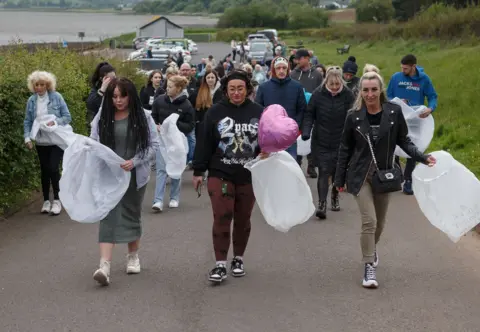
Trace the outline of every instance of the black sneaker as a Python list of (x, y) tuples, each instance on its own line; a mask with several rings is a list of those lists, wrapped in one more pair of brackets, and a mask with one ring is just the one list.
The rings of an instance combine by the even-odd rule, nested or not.
[(309, 177), (313, 178), (317, 178), (318, 175), (317, 174), (315, 167), (311, 165), (308, 165), (307, 169), (307, 173)]
[(326, 201), (323, 201), (319, 202), (318, 208), (316, 213), (316, 217), (320, 219), (326, 219)]
[(217, 265), (215, 268), (210, 271), (209, 276), (209, 281), (213, 282), (220, 283), (225, 279), (227, 278), (227, 271), (226, 266), (222, 265)]
[(333, 194), (332, 192), (331, 201), (331, 210), (334, 211), (340, 211), (339, 199), (338, 192), (337, 194)]
[(363, 279), (362, 286), (366, 288), (376, 288), (378, 287), (378, 283), (376, 279), (376, 268), (372, 265), (374, 264), (367, 263), (365, 266), (364, 278)]
[(412, 187), (412, 181), (410, 180), (408, 180), (404, 182), (403, 187), (403, 193), (407, 195), (413, 195), (414, 193)]
[(234, 258), (231, 263), (231, 272), (232, 276), (236, 277), (240, 277), (245, 276), (244, 264), (242, 259), (238, 258)]
[(377, 251), (375, 249), (374, 256), (374, 261), (372, 265), (374, 266), (372, 267), (376, 267), (374, 268), (378, 267), (379, 263), (379, 260)]

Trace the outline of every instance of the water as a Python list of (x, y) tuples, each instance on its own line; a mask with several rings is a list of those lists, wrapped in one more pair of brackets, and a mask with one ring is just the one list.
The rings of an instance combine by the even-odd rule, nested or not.
[[(97, 41), (101, 38), (106, 38), (116, 36), (122, 34), (136, 31), (136, 29), (152, 20), (153, 15), (121, 15), (110, 13), (37, 12), (29, 11), (0, 11), (0, 45), (8, 44), (13, 39), (22, 39), (24, 43), (49, 42), (57, 42), (64, 39), (70, 42), (79, 41), (78, 32), (85, 32), (85, 36), (84, 41)], [(205, 17), (185, 16), (166, 16), (172, 21), (181, 26), (212, 26), (216, 24), (217, 19)]]

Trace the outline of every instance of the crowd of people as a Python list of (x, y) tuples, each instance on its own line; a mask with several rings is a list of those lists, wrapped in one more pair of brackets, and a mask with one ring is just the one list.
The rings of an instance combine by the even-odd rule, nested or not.
[[(378, 191), (374, 183), (381, 172), (399, 169), (400, 165), (393, 152), (398, 144), (410, 157), (405, 170), (403, 191), (412, 195), (411, 174), (417, 161), (432, 166), (436, 159), (420, 152), (408, 137), (408, 128), (400, 106), (389, 101), (396, 96), (410, 105), (423, 105), (426, 97), (429, 106), (421, 116), (426, 117), (437, 108), (437, 97), (431, 81), (412, 54), (400, 59), (401, 71), (393, 76), (387, 88), (377, 66), (366, 64), (362, 76), (357, 76), (358, 68), (355, 57), (350, 56), (342, 66), (325, 66), (311, 59), (312, 53), (305, 49), (293, 50), (289, 59), (278, 52), (267, 69), (252, 61), (248, 64), (240, 53), (241, 63), (234, 63), (230, 54), (217, 63), (213, 57), (204, 58), (198, 65), (167, 63), (164, 69), (152, 71), (140, 93), (128, 78), (117, 77), (115, 68), (107, 62), (99, 63), (92, 76), (91, 91), (86, 102), (90, 127), (90, 137), (110, 148), (126, 161), (121, 167), (132, 174), (130, 185), (122, 200), (99, 224), (100, 264), (93, 278), (102, 285), (110, 284), (110, 266), (114, 244), (128, 243), (127, 273), (140, 273), (141, 267), (138, 253), (142, 234), (141, 208), (153, 164), (156, 175), (155, 195), (152, 199), (152, 210), (159, 212), (164, 211), (166, 185), (170, 181), (168, 208), (178, 208), (181, 204), (181, 179), (168, 179), (165, 159), (159, 151), (159, 132), (164, 121), (172, 114), (178, 114), (177, 128), (187, 138), (189, 147), (186, 168), (193, 169), (193, 185), (200, 195), (205, 182), (211, 202), (213, 218), (212, 239), (216, 263), (207, 276), (210, 281), (218, 283), (227, 278), (228, 247), (233, 243), (233, 257), (230, 263), (230, 273), (235, 277), (245, 276), (244, 256), (251, 230), (250, 219), (255, 202), (251, 174), (243, 165), (257, 158), (269, 158), (258, 143), (258, 125), (264, 109), (273, 104), (280, 104), (300, 128), (302, 141), (311, 140), (311, 152), (307, 157), (307, 175), (317, 179), (318, 205), (316, 216), (320, 219), (327, 219), (327, 199), (330, 192), (330, 211), (340, 211), (339, 192), (346, 191), (354, 196), (359, 208), (361, 223), (361, 247), (364, 266), (363, 287), (378, 288), (376, 274), (379, 258), (376, 246), (384, 228), (390, 193)], [(44, 203), (40, 212), (58, 215), (62, 211), (59, 196), (60, 165), (64, 151), (55, 145), (32, 144), (31, 132), (35, 121), (47, 113), (56, 117), (46, 125), (66, 125), (72, 122), (68, 107), (60, 94), (55, 91), (56, 79), (51, 73), (37, 71), (28, 76), (28, 87), (33, 93), (27, 103), (24, 125), (25, 143), (29, 149), (36, 149), (40, 162)], [(301, 166), (302, 156), (297, 156), (297, 143), (285, 149)], [(50, 199), (50, 184), (53, 189), (53, 203)]]

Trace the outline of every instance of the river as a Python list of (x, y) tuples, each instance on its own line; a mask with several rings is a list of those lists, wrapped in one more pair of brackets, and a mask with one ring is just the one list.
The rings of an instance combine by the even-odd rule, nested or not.
[[(15, 39), (21, 39), (24, 43), (55, 42), (65, 38), (68, 42), (81, 41), (78, 37), (78, 32), (85, 32), (85, 36), (84, 41), (97, 41), (101, 38), (106, 38), (135, 31), (139, 27), (149, 22), (154, 17), (151, 15), (128, 15), (124, 14), (120, 15), (113, 13), (89, 13), (67, 12), (45, 12), (23, 11), (0, 11), (0, 45), (4, 45)], [(170, 20), (181, 26), (214, 26), (218, 19), (198, 16), (167, 16)]]

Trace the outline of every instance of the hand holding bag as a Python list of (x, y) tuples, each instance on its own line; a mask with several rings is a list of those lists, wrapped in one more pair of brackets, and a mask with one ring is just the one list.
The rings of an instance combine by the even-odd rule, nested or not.
[[(380, 170), (376, 159), (372, 144), (370, 139), (370, 135), (367, 134), (367, 139), (373, 159), (376, 169), (372, 177), (371, 185), (372, 189), (375, 194), (380, 194), (394, 192), (402, 190), (402, 173), (401, 169), (394, 167), (384, 170)], [(387, 166), (388, 164), (388, 151), (387, 153)], [(389, 134), (389, 141), (390, 139), (390, 132)], [(394, 163), (391, 164), (394, 165)]]

